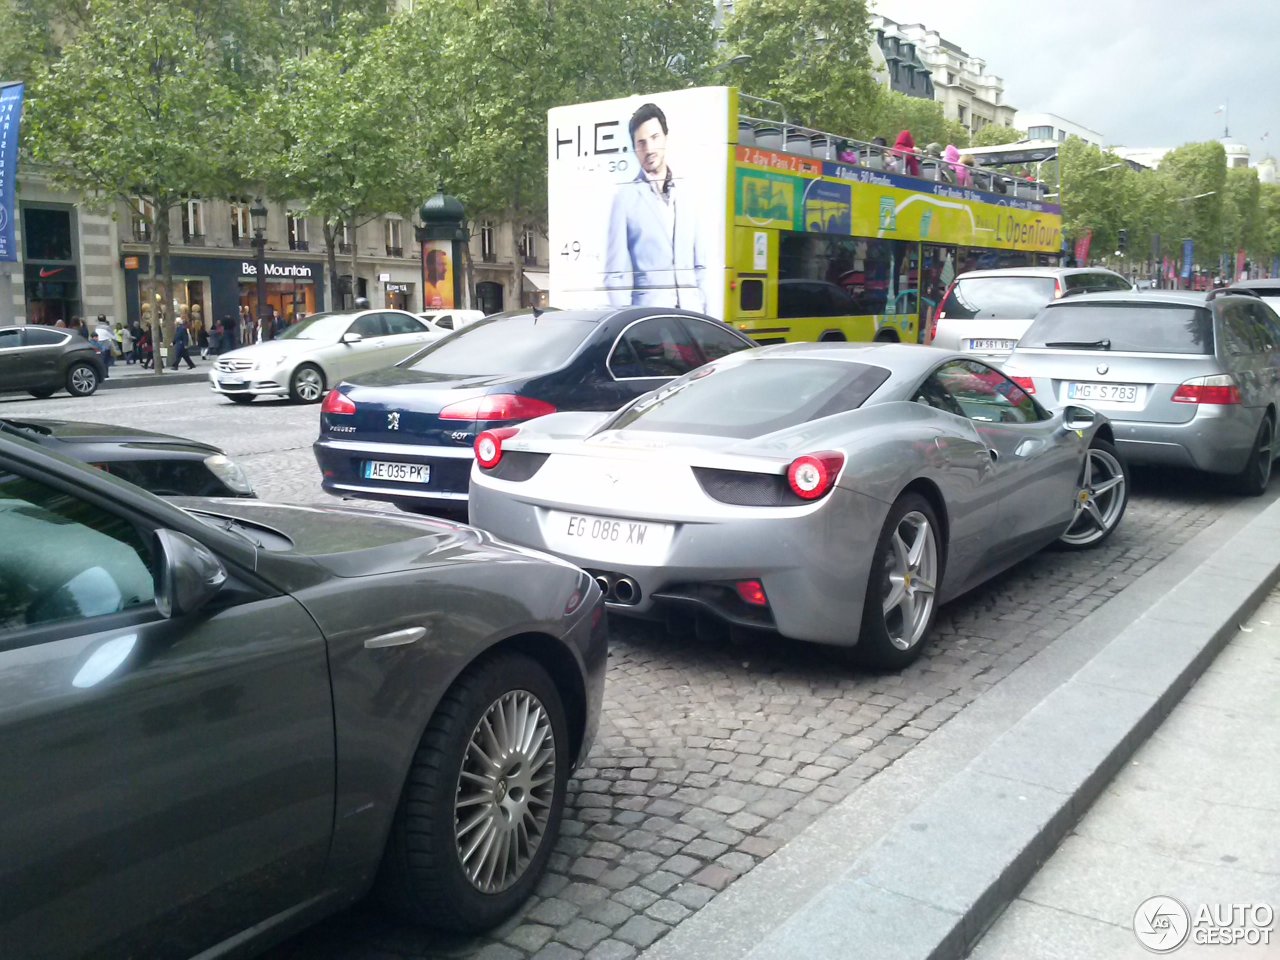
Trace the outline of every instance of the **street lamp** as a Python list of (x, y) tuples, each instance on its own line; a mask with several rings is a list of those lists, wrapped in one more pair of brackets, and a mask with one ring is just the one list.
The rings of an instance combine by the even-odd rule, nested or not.
[(259, 327), (261, 328), (261, 320), (269, 315), (266, 309), (266, 272), (265, 249), (267, 241), (265, 235), (268, 212), (260, 198), (255, 198), (254, 205), (249, 209), (253, 232), (251, 243), (255, 251), (256, 295), (258, 310)]
[(1211, 191), (1199, 194), (1182, 198), (1177, 198), (1172, 202), (1180, 203), (1216, 195), (1217, 191)]

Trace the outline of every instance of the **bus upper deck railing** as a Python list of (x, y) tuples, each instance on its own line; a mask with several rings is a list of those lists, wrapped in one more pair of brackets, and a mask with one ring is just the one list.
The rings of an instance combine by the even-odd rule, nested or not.
[[(970, 187), (979, 191), (1026, 200), (1045, 201), (1054, 196), (1049, 185), (1038, 180), (948, 161), (939, 156), (920, 150), (907, 150), (835, 135), (788, 121), (780, 104), (740, 93), (741, 99), (779, 107), (782, 120), (740, 114), (738, 120), (738, 144), (744, 146), (754, 146), (764, 149), (914, 177), (932, 183), (938, 182)], [(914, 157), (919, 165), (919, 175), (908, 173), (906, 156)]]

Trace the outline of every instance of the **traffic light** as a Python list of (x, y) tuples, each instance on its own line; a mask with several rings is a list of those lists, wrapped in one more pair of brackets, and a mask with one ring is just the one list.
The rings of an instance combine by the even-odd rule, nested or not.
[(1128, 252), (1128, 235), (1126, 229), (1120, 229), (1118, 232), (1118, 244), (1119, 252), (1123, 254)]

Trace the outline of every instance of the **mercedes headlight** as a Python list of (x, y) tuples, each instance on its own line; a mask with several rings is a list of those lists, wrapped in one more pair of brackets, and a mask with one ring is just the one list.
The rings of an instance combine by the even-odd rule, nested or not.
[(260, 370), (273, 370), (285, 364), (288, 358), (288, 355), (270, 355), (264, 357), (256, 362), (255, 369)]
[(252, 495), (253, 489), (243, 469), (233, 460), (222, 454), (216, 454), (205, 458), (204, 462), (206, 466), (223, 484), (236, 493), (242, 495)]

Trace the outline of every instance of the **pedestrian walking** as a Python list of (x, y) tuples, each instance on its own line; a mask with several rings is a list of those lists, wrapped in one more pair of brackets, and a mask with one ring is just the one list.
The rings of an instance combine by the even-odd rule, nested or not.
[(194, 369), (195, 365), (192, 360), (189, 351), (191, 340), (186, 324), (181, 317), (176, 322), (173, 344), (174, 354), (172, 365), (172, 369), (177, 370), (179, 366), (179, 362), (185, 360), (189, 369)]
[(78, 316), (72, 316), (71, 328), (75, 330), (86, 340), (93, 340), (87, 322)]
[(108, 329), (101, 328), (96, 331), (91, 342), (102, 358), (105, 367), (104, 378), (108, 380), (114, 361), (113, 343)]
[(133, 332), (130, 327), (123, 325), (117, 328), (117, 332), (120, 343), (121, 350), (126, 366), (133, 365), (136, 361), (135, 350), (135, 341)]
[(236, 348), (238, 330), (235, 319), (232, 315), (228, 314), (223, 316), (222, 327), (222, 335), (218, 353), (230, 352)]
[(150, 323), (144, 323), (141, 328), (138, 340), (138, 346), (141, 368), (146, 369), (154, 369), (154, 349), (152, 329)]
[(210, 345), (208, 332), (202, 320), (193, 320), (196, 342), (202, 359), (208, 359), (209, 347)]

